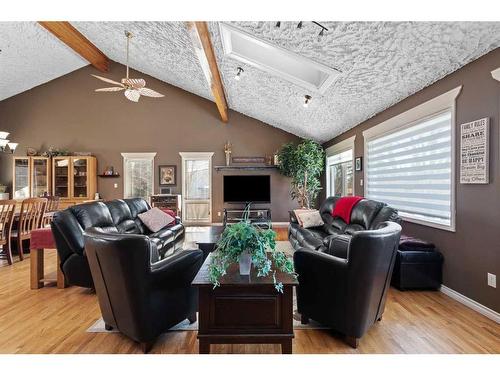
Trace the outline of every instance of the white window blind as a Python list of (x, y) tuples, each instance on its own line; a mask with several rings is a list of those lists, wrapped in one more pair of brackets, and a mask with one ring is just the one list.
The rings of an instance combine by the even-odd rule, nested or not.
[(366, 194), (368, 198), (384, 202), (397, 209), (402, 217), (435, 224), (447, 227), (451, 226), (452, 207), (452, 114), (451, 109), (415, 122), (411, 125), (395, 131), (366, 141), (367, 150), (366, 173)]

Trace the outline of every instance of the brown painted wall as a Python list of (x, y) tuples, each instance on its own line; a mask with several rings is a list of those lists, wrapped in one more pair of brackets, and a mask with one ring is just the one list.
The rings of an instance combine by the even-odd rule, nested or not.
[[(499, 127), (500, 97), (500, 83), (492, 78), (490, 72), (500, 66), (500, 49), (497, 49), (464, 67), (366, 121), (356, 127), (324, 144), (327, 147), (346, 138), (356, 135), (355, 146), (355, 156), (363, 156), (363, 131), (458, 86), (464, 85), (457, 99), (456, 119), (457, 125), (485, 117), (490, 117), (490, 183), (486, 185), (463, 185), (459, 183), (459, 169), (460, 157), (456, 158), (456, 233), (410, 223), (404, 223), (403, 229), (406, 234), (417, 236), (435, 243), (443, 253), (445, 258), (444, 271), (444, 285), (500, 313), (500, 289), (487, 286), (487, 271), (500, 277), (500, 182)], [(360, 186), (360, 179), (364, 178), (363, 172), (356, 172), (355, 178), (356, 190), (362, 196), (364, 188)], [(456, 146), (459, 151), (460, 131), (456, 132)]]
[[(107, 85), (91, 77), (91, 73), (96, 74), (96, 70), (88, 66), (36, 88), (0, 102), (0, 129), (12, 132), (10, 137), (21, 145), (15, 155), (25, 155), (26, 146), (45, 150), (50, 146), (77, 151), (89, 151), (97, 155), (99, 172), (111, 164), (122, 175), (122, 161), (121, 152), (157, 152), (154, 165), (177, 164), (177, 192), (181, 193), (181, 159), (178, 152), (185, 151), (214, 152), (213, 165), (224, 165), (224, 144), (228, 139), (233, 145), (233, 156), (259, 156), (272, 155), (284, 142), (299, 141), (298, 137), (231, 110), (228, 124), (222, 123), (214, 103), (142, 74), (138, 75), (145, 78), (149, 87), (164, 94), (165, 98), (160, 99), (142, 98), (138, 104), (129, 101), (120, 93), (94, 93), (93, 89)], [(274, 171), (271, 172), (273, 221), (287, 221), (287, 210), (297, 205), (289, 199), (289, 180)], [(98, 190), (105, 199), (120, 198), (123, 194), (122, 178), (116, 179), (98, 179)], [(213, 221), (220, 221), (217, 212), (222, 210), (222, 173), (213, 172)], [(11, 156), (1, 155), (0, 160), (0, 183), (12, 183)], [(109, 77), (118, 81), (122, 76), (125, 68), (115, 62), (111, 67)], [(157, 168), (155, 170), (155, 190), (159, 193)], [(114, 182), (118, 183), (118, 189), (113, 188)]]

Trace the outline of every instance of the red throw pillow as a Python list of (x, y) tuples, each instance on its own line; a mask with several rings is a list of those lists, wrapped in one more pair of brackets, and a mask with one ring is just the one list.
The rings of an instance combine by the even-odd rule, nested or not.
[(174, 210), (166, 208), (162, 208), (160, 207), (161, 210), (167, 214), (173, 217), (174, 219), (176, 216), (176, 214)]
[(341, 198), (337, 200), (336, 204), (332, 212), (332, 217), (339, 217), (348, 224), (350, 223), (351, 212), (354, 207), (359, 201), (363, 199), (363, 197), (357, 196), (346, 196)]

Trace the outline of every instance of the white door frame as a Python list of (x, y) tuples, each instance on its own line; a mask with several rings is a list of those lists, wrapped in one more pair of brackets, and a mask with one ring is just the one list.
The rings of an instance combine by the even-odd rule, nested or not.
[[(212, 223), (212, 162), (212, 158), (215, 152), (178, 152), (182, 159), (181, 171), (182, 175), (182, 210), (183, 222), (184, 220), (184, 216), (187, 212), (186, 207), (186, 195), (185, 162), (191, 160), (209, 160), (209, 200), (209, 210), (208, 221), (200, 222), (195, 222), (201, 224), (208, 224)], [(186, 224), (190, 221), (185, 220)]]

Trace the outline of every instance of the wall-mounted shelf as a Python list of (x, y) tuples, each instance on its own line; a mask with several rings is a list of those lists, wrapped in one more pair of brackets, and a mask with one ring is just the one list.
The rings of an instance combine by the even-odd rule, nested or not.
[(266, 170), (277, 169), (277, 166), (273, 165), (269, 166), (270, 165), (231, 165), (229, 166), (214, 166), (215, 170), (219, 171), (230, 170)]
[(107, 175), (101, 174), (99, 175), (98, 176), (98, 177), (107, 178), (116, 178), (120, 177), (120, 174)]

